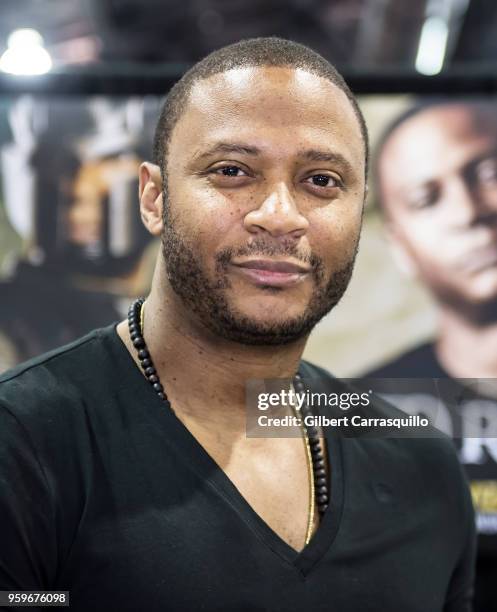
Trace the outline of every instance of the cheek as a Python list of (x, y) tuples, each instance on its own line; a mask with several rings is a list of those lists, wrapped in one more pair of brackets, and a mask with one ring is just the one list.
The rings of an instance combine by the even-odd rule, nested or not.
[(402, 229), (399, 233), (400, 241), (409, 253), (417, 263), (425, 267), (430, 266), (437, 268), (442, 268), (447, 265), (450, 266), (454, 255), (454, 249), (449, 235), (447, 235), (444, 226), (440, 226), (434, 219), (426, 219), (420, 220), (413, 218), (402, 221)]
[(356, 207), (345, 210), (340, 210), (332, 205), (327, 210), (323, 209), (309, 216), (310, 225), (309, 230), (309, 241), (312, 251), (333, 267), (338, 267), (342, 264), (348, 262), (354, 255), (361, 228), (361, 208)]
[(497, 185), (494, 181), (491, 185), (483, 186), (480, 191), (480, 198), (490, 207), (494, 210), (497, 210)]
[(240, 223), (241, 208), (234, 200), (227, 197), (203, 182), (195, 180), (191, 181), (186, 180), (169, 183), (169, 205), (178, 225), (188, 230), (189, 235), (195, 238), (199, 237), (217, 239), (222, 238), (236, 222)]

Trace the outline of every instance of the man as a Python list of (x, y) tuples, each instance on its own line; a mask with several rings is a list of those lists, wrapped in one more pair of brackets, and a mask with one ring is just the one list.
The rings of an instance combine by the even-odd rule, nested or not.
[[(442, 438), (340, 438), (327, 430), (322, 441), (310, 435), (293, 438), (246, 436), (245, 386), (249, 379), (293, 379), (297, 388), (306, 378), (323, 377), (329, 389), (338, 383), (324, 372), (300, 360), (310, 330), (338, 302), (350, 278), (360, 231), (366, 179), (367, 133), (356, 102), (340, 75), (325, 59), (299, 44), (274, 38), (246, 40), (213, 53), (192, 68), (169, 93), (156, 129), (155, 164), (145, 163), (140, 168), (140, 208), (144, 225), (163, 240), (149, 297), (133, 305), (127, 322), (101, 329), (68, 346), (29, 362), (4, 376), (0, 388), (2, 455), (0, 589), (57, 589), (70, 591), (72, 610), (212, 610), (461, 611), (470, 609), (474, 539), (471, 501), (451, 443)], [(375, 415), (400, 414), (379, 400), (370, 407)]]
[[(399, 383), (395, 384), (398, 406), (409, 412), (429, 411), (447, 433), (454, 436), (470, 480), (477, 516), (477, 525), (480, 536), (475, 601), (478, 610), (497, 609), (497, 591), (494, 583), (497, 570), (497, 403), (495, 378), (497, 374), (497, 110), (493, 101), (428, 99), (409, 109), (388, 128), (378, 147), (375, 166), (379, 198), (392, 244), (400, 264), (427, 286), (435, 300), (438, 313), (438, 327), (436, 339), (410, 350), (368, 375), (381, 378), (421, 378), (426, 380), (417, 383), (416, 400), (412, 400)], [(452, 399), (445, 408), (438, 401), (440, 396)], [(494, 380), (477, 383), (476, 378)], [(434, 384), (433, 378), (444, 379)]]

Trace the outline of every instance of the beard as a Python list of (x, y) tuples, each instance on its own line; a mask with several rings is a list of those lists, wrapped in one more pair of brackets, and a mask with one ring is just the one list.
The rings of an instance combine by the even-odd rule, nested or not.
[[(221, 249), (215, 256), (215, 278), (209, 278), (199, 253), (178, 229), (169, 212), (167, 204), (164, 210), (164, 228), (161, 238), (163, 256), (168, 280), (172, 288), (188, 310), (195, 314), (198, 319), (210, 332), (224, 339), (247, 345), (283, 345), (292, 343), (308, 335), (317, 323), (339, 302), (350, 281), (358, 247), (358, 237), (355, 244), (352, 255), (343, 267), (327, 277), (322, 259), (313, 254), (302, 256), (293, 240), (275, 241), (269, 238), (257, 238), (248, 246)], [(228, 267), (233, 258), (262, 255), (274, 256), (289, 255), (311, 266), (314, 286), (308, 305), (300, 315), (277, 322), (263, 322), (245, 315), (232, 306), (226, 295), (231, 286), (228, 276)], [(261, 286), (262, 291), (277, 293), (285, 289), (271, 286)]]
[(427, 285), (435, 301), (440, 305), (446, 309), (456, 313), (459, 318), (464, 319), (476, 327), (482, 328), (492, 326), (497, 322), (497, 296), (494, 295), (482, 300), (472, 299), (459, 288), (453, 286), (443, 285), (438, 282), (429, 282)]

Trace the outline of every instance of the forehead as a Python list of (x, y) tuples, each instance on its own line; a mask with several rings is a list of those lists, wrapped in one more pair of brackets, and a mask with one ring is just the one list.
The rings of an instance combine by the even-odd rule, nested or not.
[[(274, 142), (275, 136), (280, 144), (310, 144), (309, 140), (320, 140), (322, 144), (344, 148), (348, 150), (354, 163), (364, 156), (364, 147), (358, 121), (351, 104), (344, 92), (328, 80), (301, 69), (281, 67), (250, 67), (230, 70), (199, 81), (192, 88), (186, 109), (173, 130), (170, 146), (170, 151), (176, 146), (186, 151), (191, 146), (202, 147), (216, 140), (235, 136), (239, 139), (249, 140), (256, 145), (264, 145), (264, 139)], [(253, 142), (259, 138), (262, 142)]]
[(484, 112), (466, 105), (455, 104), (425, 110), (407, 120), (394, 131), (385, 145), (379, 161), (380, 176), (385, 187), (385, 182), (399, 184), (429, 180), (443, 176), (458, 169), (474, 157), (497, 145), (497, 118), (492, 118), (488, 112)]

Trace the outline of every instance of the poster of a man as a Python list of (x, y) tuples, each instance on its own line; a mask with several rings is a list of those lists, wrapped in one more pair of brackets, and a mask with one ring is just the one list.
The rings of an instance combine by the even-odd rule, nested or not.
[[(368, 373), (370, 377), (388, 379), (392, 392), (389, 398), (407, 412), (422, 412), (434, 407), (446, 433), (454, 437), (470, 480), (480, 536), (475, 603), (477, 610), (496, 609), (497, 597), (494, 583), (497, 567), (497, 369), (497, 105), (490, 99), (425, 99), (400, 115), (385, 131), (377, 148), (374, 166), (378, 199), (395, 258), (402, 269), (426, 286), (434, 300), (437, 312), (435, 336)], [(416, 398), (391, 379), (418, 379)], [(457, 409), (447, 410), (437, 401), (448, 391)], [(441, 420), (440, 410), (446, 412)]]

